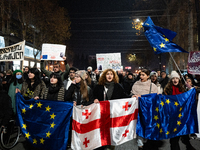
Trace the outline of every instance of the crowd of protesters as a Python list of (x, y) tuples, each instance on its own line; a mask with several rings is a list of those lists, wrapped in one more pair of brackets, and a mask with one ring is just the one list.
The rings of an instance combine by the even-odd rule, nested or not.
[[(188, 74), (184, 76), (185, 82), (182, 76), (173, 70), (169, 76), (165, 71), (156, 70), (158, 71), (151, 71), (147, 69), (142, 69), (137, 76), (130, 71), (115, 71), (112, 69), (107, 69), (101, 72), (97, 71), (91, 71), (94, 70), (90, 66), (85, 70), (80, 70), (74, 67), (70, 68), (66, 61), (66, 57), (63, 57), (66, 66), (65, 72), (61, 72), (59, 63), (55, 63), (53, 67), (53, 72), (50, 72), (45, 69), (43, 60), (41, 63), (41, 71), (36, 68), (25, 67), (24, 70), (7, 70), (6, 73), (0, 72), (0, 92), (1, 98), (0, 102), (3, 109), (0, 109), (0, 126), (6, 126), (11, 116), (16, 113), (15, 98), (15, 93), (20, 92), (26, 100), (33, 98), (36, 100), (40, 99), (44, 99), (58, 101), (72, 101), (75, 107), (77, 105), (85, 106), (102, 101), (125, 98), (137, 97), (141, 97), (141, 95), (153, 93), (169, 95), (175, 95), (180, 94), (193, 88), (196, 88), (197, 94), (200, 93), (200, 75), (195, 76)], [(181, 138), (183, 143), (185, 144), (188, 150), (195, 150), (189, 142), (190, 137), (196, 138), (194, 135), (187, 135), (170, 139), (171, 150), (179, 150), (179, 139)], [(151, 149), (145, 145), (145, 144), (155, 142), (138, 137), (137, 141), (139, 149)], [(112, 146), (104, 146), (96, 149), (100, 150), (116, 148)], [(159, 145), (157, 142), (152, 149), (157, 150)]]

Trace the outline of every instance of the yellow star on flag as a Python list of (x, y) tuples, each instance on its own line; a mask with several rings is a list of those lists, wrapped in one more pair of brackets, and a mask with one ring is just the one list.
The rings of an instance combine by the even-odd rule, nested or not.
[(168, 130), (166, 134), (169, 135), (170, 133)]
[(160, 104), (163, 106), (164, 104), (164, 102), (162, 100)]
[(182, 111), (182, 107), (180, 107), (179, 111)]
[(164, 48), (165, 46), (166, 45), (162, 43), (158, 46), (160, 46), (160, 48)]
[(26, 131), (27, 125), (26, 124), (22, 124), (22, 129), (23, 127)]
[(33, 105), (32, 104), (28, 107), (31, 109), (32, 109)]
[(158, 122), (156, 126), (156, 127), (160, 128), (160, 124)]
[(174, 105), (177, 106), (179, 105), (178, 102), (174, 102)]
[(39, 103), (37, 103), (37, 107), (42, 108), (40, 107), (44, 104), (41, 104), (39, 101)]
[(25, 134), (25, 138), (29, 139), (30, 134), (28, 133), (30, 132), (26, 133)]
[(49, 119), (54, 119), (56, 115), (54, 115), (54, 112), (51, 116), (50, 114), (51, 118)]
[(51, 127), (49, 128), (55, 128), (53, 127), (57, 124), (54, 124), (54, 121), (51, 125), (50, 123)]
[(166, 42), (169, 42), (169, 39), (168, 38), (164, 38)]
[(50, 108), (51, 109), (49, 106), (44, 108), (46, 108), (46, 111), (50, 112)]
[(169, 104), (170, 102), (170, 100), (168, 99), (166, 99), (166, 103)]
[(162, 129), (162, 127), (159, 132), (162, 133), (163, 132)]
[(181, 112), (178, 117), (181, 118), (182, 117)]
[(174, 132), (178, 131), (177, 130), (177, 128), (174, 128)]
[(33, 144), (37, 144), (37, 140), (35, 139), (33, 139)]
[(40, 138), (40, 143), (43, 144), (44, 144), (45, 139), (44, 141), (43, 137), (41, 140)]
[(159, 112), (159, 108), (157, 106), (155, 110), (155, 111)]
[(154, 119), (157, 121), (159, 119), (157, 115), (155, 116), (154, 114)]
[(180, 126), (181, 125), (181, 121), (177, 121), (177, 124)]
[(26, 108), (22, 109), (22, 113), (24, 113), (25, 115), (26, 111), (25, 109)]
[(153, 48), (153, 49), (156, 53), (156, 48), (154, 47)]
[(51, 134), (49, 130), (47, 134), (46, 132), (46, 137), (49, 137), (49, 139)]

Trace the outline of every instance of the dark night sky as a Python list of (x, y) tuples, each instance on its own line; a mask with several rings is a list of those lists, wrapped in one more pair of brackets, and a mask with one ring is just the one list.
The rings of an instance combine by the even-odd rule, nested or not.
[[(89, 55), (94, 55), (97, 53), (110, 53), (121, 52), (122, 56), (122, 66), (132, 65), (126, 61), (125, 58), (127, 53), (142, 53), (144, 49), (148, 49), (149, 53), (153, 53), (153, 52), (149, 44), (144, 35), (136, 36), (135, 31), (132, 27), (132, 17), (137, 13), (133, 10), (133, 6), (134, 0), (61, 0), (60, 5), (63, 6), (68, 10), (71, 22), (71, 31), (72, 35), (68, 46), (77, 54), (81, 54), (83, 53)], [(158, 64), (157, 56), (155, 56), (154, 63)], [(146, 20), (146, 16), (141, 19)]]

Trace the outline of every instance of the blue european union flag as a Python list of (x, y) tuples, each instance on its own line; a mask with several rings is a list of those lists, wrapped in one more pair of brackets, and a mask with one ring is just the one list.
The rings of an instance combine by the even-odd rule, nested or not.
[(186, 51), (182, 48), (176, 44), (172, 42), (172, 40), (176, 35), (176, 33), (170, 30), (159, 27), (154, 25), (154, 24), (150, 17), (148, 17), (144, 23), (143, 26), (145, 30), (145, 35), (146, 37), (153, 49), (155, 54), (158, 54), (168, 52), (182, 52), (189, 53)]
[(176, 95), (161, 95), (153, 94), (143, 95), (139, 100), (139, 107), (138, 120), (136, 128), (136, 134), (146, 139), (155, 140), (159, 140), (172, 138), (178, 136), (191, 134), (196, 133), (198, 133), (197, 113), (196, 98), (196, 89), (192, 89), (182, 94)]
[(74, 103), (58, 101), (38, 100), (31, 99), (29, 100), (24, 100), (23, 96), (19, 93), (17, 93), (16, 96), (16, 103), (18, 120), (24, 137), (36, 147), (39, 148), (46, 150), (66, 150), (68, 138), (68, 134), (70, 123), (70, 118), (72, 114), (73, 104)]

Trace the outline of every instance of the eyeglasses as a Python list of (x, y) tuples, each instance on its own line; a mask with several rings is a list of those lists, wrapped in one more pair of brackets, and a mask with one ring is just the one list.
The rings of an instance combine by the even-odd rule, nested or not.
[(68, 73), (74, 74), (76, 72), (70, 72)]
[(59, 66), (55, 66), (52, 68), (59, 68)]

